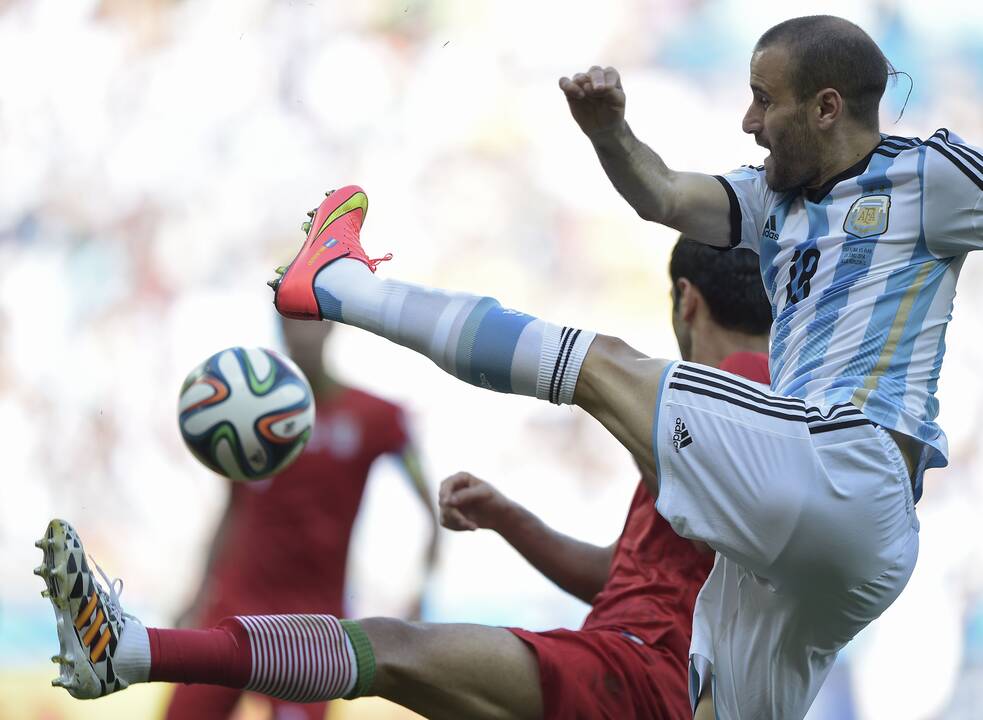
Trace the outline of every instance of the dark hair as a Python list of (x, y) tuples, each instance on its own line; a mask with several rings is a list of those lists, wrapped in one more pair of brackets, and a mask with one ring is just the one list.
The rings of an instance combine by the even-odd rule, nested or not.
[(740, 249), (722, 251), (680, 235), (671, 255), (669, 271), (673, 286), (673, 308), (679, 303), (678, 279), (688, 279), (703, 295), (713, 320), (726, 329), (757, 335), (768, 333), (773, 319), (770, 304), (765, 294), (757, 255), (750, 250)]
[(842, 18), (826, 15), (816, 15), (795, 18), (782, 22), (766, 31), (757, 42), (754, 50), (760, 50), (770, 46), (781, 45), (788, 49), (790, 56), (790, 83), (800, 102), (826, 87), (835, 88), (846, 102), (847, 109), (851, 116), (868, 128), (878, 129), (878, 109), (889, 75), (895, 72), (878, 46), (866, 32), (858, 26)]

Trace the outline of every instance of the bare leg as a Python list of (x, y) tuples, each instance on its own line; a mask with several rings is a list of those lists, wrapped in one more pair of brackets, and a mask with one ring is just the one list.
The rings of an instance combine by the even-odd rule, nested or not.
[(670, 361), (647, 357), (618, 338), (599, 335), (593, 341), (582, 365), (574, 396), (574, 402), (589, 413), (603, 425), (633, 454), (653, 492), (658, 491), (650, 483), (657, 478), (655, 457), (652, 442), (654, 417), (661, 378)]
[(538, 664), (530, 648), (508, 630), (480, 625), (413, 623), (387, 618), (370, 618), (358, 621), (372, 643), (376, 661), (376, 674), (370, 693), (390, 700), (429, 718), (454, 720), (469, 718), (493, 720), (516, 719), (539, 720), (543, 714)]

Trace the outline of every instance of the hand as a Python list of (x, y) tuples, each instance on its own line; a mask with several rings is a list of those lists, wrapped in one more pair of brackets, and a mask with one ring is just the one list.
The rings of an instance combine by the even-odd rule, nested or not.
[(559, 86), (565, 95), (572, 115), (584, 133), (590, 136), (596, 133), (622, 126), (624, 122), (626, 99), (618, 72), (612, 67), (602, 68), (594, 65), (587, 73), (576, 73), (572, 79), (563, 76), (559, 81)]
[(511, 501), (490, 484), (466, 472), (459, 472), (445, 479), (441, 485), (439, 493), (440, 523), (446, 528), (457, 531), (472, 531), (480, 528), (497, 529), (503, 521), (512, 505)]

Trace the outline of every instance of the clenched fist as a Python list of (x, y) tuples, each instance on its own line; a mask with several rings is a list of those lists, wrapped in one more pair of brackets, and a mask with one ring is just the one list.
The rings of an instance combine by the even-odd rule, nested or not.
[(589, 136), (599, 132), (616, 128), (624, 123), (626, 99), (617, 70), (611, 67), (603, 68), (594, 65), (585, 73), (576, 73), (572, 79), (563, 76), (559, 81), (559, 85), (567, 100), (572, 115), (584, 133)]
[(442, 482), (439, 492), (440, 523), (446, 528), (458, 531), (472, 531), (480, 528), (497, 529), (506, 518), (513, 503), (490, 484), (466, 472), (459, 472), (449, 477)]

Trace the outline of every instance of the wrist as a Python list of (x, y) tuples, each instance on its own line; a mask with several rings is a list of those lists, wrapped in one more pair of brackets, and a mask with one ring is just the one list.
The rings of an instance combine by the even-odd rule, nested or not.
[(584, 132), (596, 148), (605, 150), (622, 149), (627, 149), (629, 141), (631, 137), (631, 131), (623, 117), (621, 120), (604, 127)]

